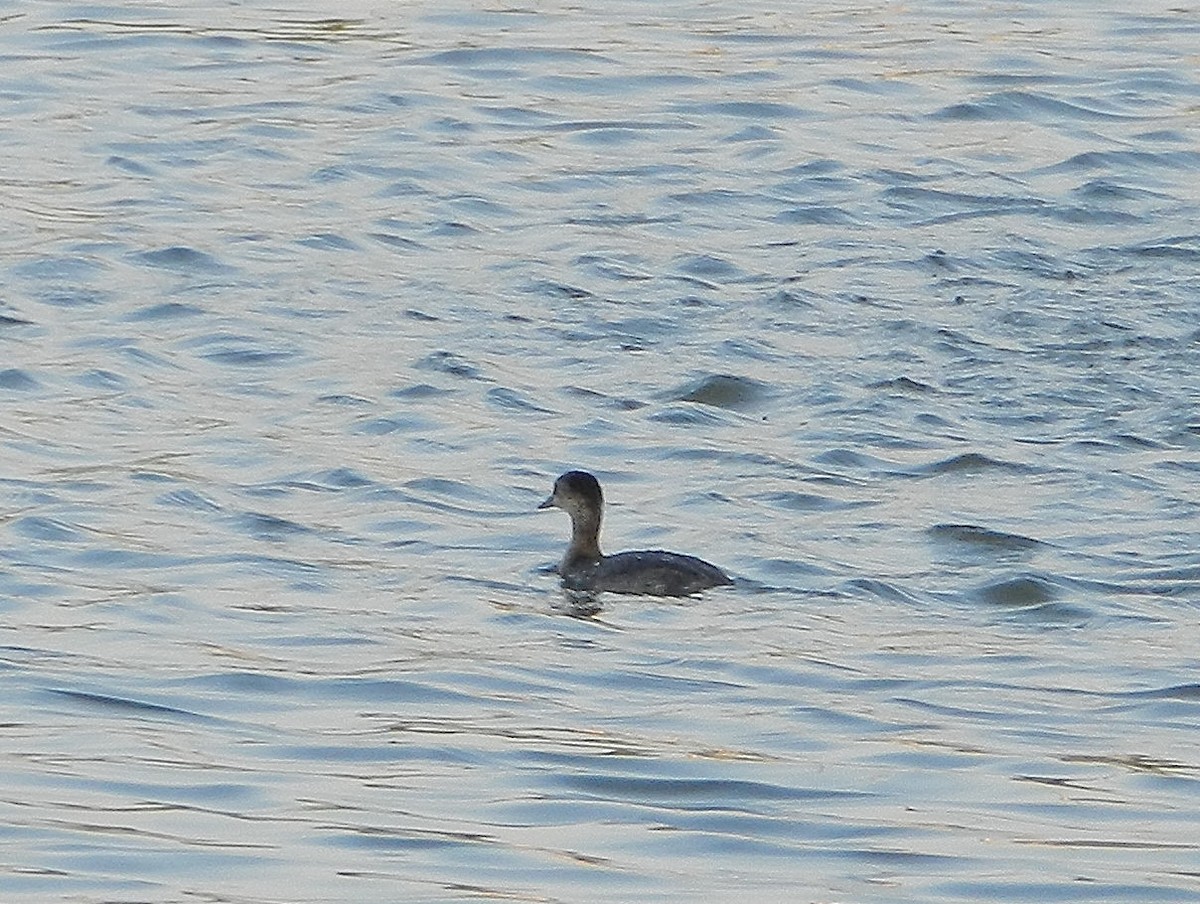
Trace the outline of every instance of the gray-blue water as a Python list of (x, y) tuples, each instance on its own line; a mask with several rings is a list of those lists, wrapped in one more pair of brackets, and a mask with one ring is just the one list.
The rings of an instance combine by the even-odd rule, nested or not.
[[(232, 902), (481, 901), (1200, 902), (1200, 9), (1183, 3), (621, 3), (80, 4), (30, 1), (0, 16), (0, 209), (0, 897), (6, 902)], [(534, 509), (566, 467), (593, 469), (608, 490), (607, 549), (662, 547), (704, 556), (737, 575), (738, 585), (677, 602), (625, 596), (575, 606), (549, 571), (566, 541), (566, 516)]]

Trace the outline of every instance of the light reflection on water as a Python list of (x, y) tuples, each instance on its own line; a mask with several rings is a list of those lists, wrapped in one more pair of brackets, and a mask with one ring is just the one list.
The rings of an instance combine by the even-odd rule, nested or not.
[[(697, 900), (1200, 900), (1196, 657), (1197, 235), (1194, 33), (1186, 11), (833, 7), (804, 12), (642, 4), (591, 10), (353, 9), (281, 17), (270, 9), (30, 8), (4, 32), (10, 129), (0, 326), (0, 656), (5, 900)], [(565, 598), (549, 569), (565, 541), (563, 524), (533, 511), (566, 466), (596, 470), (609, 494), (608, 548), (659, 546), (702, 554), (737, 574), (737, 585), (683, 601)]]

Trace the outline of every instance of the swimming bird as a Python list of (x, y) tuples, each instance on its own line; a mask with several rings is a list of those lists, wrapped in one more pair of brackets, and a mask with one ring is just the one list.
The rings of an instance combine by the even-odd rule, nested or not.
[(573, 469), (561, 475), (555, 481), (551, 495), (539, 505), (538, 509), (559, 508), (570, 514), (572, 525), (571, 540), (558, 568), (567, 589), (667, 596), (687, 596), (712, 587), (732, 584), (732, 580), (720, 568), (694, 556), (658, 550), (628, 551), (606, 556), (600, 550), (599, 539), (604, 503), (600, 484), (591, 473)]

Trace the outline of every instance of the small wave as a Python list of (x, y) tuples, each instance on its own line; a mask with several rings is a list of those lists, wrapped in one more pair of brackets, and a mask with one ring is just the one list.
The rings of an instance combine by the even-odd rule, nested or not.
[(632, 775), (564, 774), (557, 777), (559, 783), (587, 796), (603, 800), (625, 801), (674, 809), (723, 808), (743, 809), (747, 801), (823, 800), (853, 797), (871, 798), (870, 793), (795, 787), (746, 780), (658, 778)]
[(49, 286), (40, 288), (35, 293), (35, 297), (42, 303), (56, 307), (65, 308), (79, 308), (99, 306), (112, 299), (112, 294), (102, 290), (72, 286)]
[(1044, 546), (1043, 542), (1019, 534), (1009, 533), (971, 524), (937, 524), (927, 530), (928, 536), (937, 541), (1006, 552), (1016, 552), (1034, 549)]
[(1157, 200), (1165, 197), (1160, 193), (1154, 192), (1144, 189), (1130, 187), (1107, 179), (1100, 178), (1091, 180), (1072, 190), (1072, 194), (1086, 201), (1101, 201), (1105, 202), (1124, 201)]
[(406, 400), (415, 400), (419, 401), (446, 396), (452, 393), (452, 391), (425, 383), (417, 383), (389, 392), (390, 397)]
[(407, 490), (444, 498), (454, 500), (460, 503), (478, 503), (492, 501), (488, 492), (470, 483), (446, 478), (432, 477), (424, 477), (406, 481), (403, 486)]
[(566, 299), (574, 301), (590, 300), (596, 297), (591, 291), (580, 287), (553, 280), (537, 280), (530, 285), (530, 291), (551, 298)]
[(690, 255), (685, 257), (677, 259), (676, 263), (680, 271), (690, 276), (705, 279), (718, 279), (724, 281), (740, 278), (745, 274), (737, 265), (726, 259), (710, 255)]
[(149, 176), (154, 175), (155, 171), (151, 168), (137, 161), (118, 155), (111, 155), (105, 161), (106, 165), (110, 166), (130, 174), (144, 176)]
[(696, 407), (687, 407), (680, 405), (671, 405), (649, 416), (649, 420), (658, 423), (682, 426), (712, 426), (722, 423), (721, 418), (713, 412)]
[(1192, 701), (1200, 701), (1200, 683), (1189, 683), (1185, 684), (1173, 685), (1160, 688), (1128, 692), (1120, 695), (1135, 698), (1166, 699)]
[(203, 358), (217, 363), (242, 367), (258, 367), (267, 366), (283, 362), (295, 357), (295, 353), (290, 351), (278, 351), (255, 348), (230, 348), (216, 350), (202, 354)]
[(551, 410), (538, 405), (534, 402), (526, 398), (516, 391), (506, 387), (494, 387), (485, 394), (488, 402), (504, 410), (522, 413), (551, 414)]
[(393, 433), (426, 433), (434, 427), (433, 423), (427, 419), (419, 416), (404, 414), (391, 415), (367, 418), (358, 422), (354, 428), (356, 433), (371, 436), (381, 436)]
[(388, 247), (408, 251), (420, 251), (425, 250), (425, 246), (414, 240), (394, 233), (380, 232), (370, 232), (365, 235), (370, 238)]
[(889, 390), (906, 394), (924, 394), (937, 393), (937, 389), (931, 385), (905, 376), (901, 376), (891, 379), (868, 384), (868, 388)]
[(1005, 91), (992, 94), (978, 100), (950, 105), (934, 113), (932, 119), (964, 121), (1004, 121), (1008, 120), (1029, 121), (1049, 120), (1057, 124), (1063, 121), (1076, 120), (1092, 121), (1101, 120), (1138, 120), (1146, 117), (1098, 109), (1032, 92), (1022, 91)]
[(1200, 262), (1200, 237), (1192, 236), (1188, 237), (1171, 238), (1125, 247), (1122, 251), (1127, 254), (1142, 258), (1171, 260), (1186, 263), (1195, 263)]
[(75, 558), (79, 566), (87, 568), (111, 570), (112, 571), (154, 569), (175, 569), (194, 564), (194, 561), (185, 555), (149, 552), (138, 550), (103, 548), (82, 549)]
[(776, 222), (792, 225), (851, 225), (857, 222), (853, 216), (839, 208), (821, 205), (810, 205), (808, 206), (794, 206), (778, 214), (775, 218)]
[(333, 233), (318, 233), (299, 240), (298, 243), (306, 247), (318, 250), (345, 251), (353, 251), (360, 250), (356, 243), (340, 235)]
[(188, 304), (176, 302), (167, 302), (141, 308), (128, 315), (126, 319), (130, 321), (154, 321), (178, 319), (195, 316), (205, 313), (203, 308)]
[(150, 266), (184, 272), (201, 272), (208, 274), (229, 269), (215, 257), (207, 253), (184, 246), (172, 246), (167, 248), (138, 253), (135, 258)]
[(647, 403), (633, 398), (612, 396), (591, 389), (575, 386), (568, 386), (564, 391), (573, 396), (577, 397), (590, 405), (599, 404), (607, 408), (624, 411), (631, 411), (646, 407)]
[(1033, 575), (1023, 575), (986, 584), (974, 591), (975, 598), (990, 605), (1015, 608), (1040, 606), (1056, 600), (1059, 595), (1058, 589), (1054, 584), (1042, 577)]
[(818, 463), (842, 468), (861, 469), (870, 467), (874, 462), (867, 456), (854, 450), (840, 448), (826, 451), (816, 456), (814, 460)]
[(212, 721), (209, 716), (166, 705), (153, 703), (114, 695), (60, 688), (49, 688), (49, 693), (95, 708), (110, 710), (122, 710), (145, 716), (156, 716), (191, 720)]
[(1029, 213), (1037, 212), (1047, 207), (1047, 201), (1029, 196), (983, 195), (926, 188), (918, 186), (902, 185), (886, 188), (883, 193), (884, 198), (894, 206), (929, 214), (938, 209), (957, 215), (969, 214), (976, 215), (982, 214)]
[(101, 369), (93, 369), (80, 374), (76, 379), (80, 384), (93, 389), (108, 391), (123, 391), (128, 389), (129, 381), (123, 376), (112, 371)]
[(724, 138), (725, 142), (740, 142), (763, 141), (774, 140), (780, 137), (775, 131), (769, 128), (755, 124), (746, 127)]
[(849, 502), (819, 494), (790, 491), (779, 491), (770, 493), (756, 495), (752, 498), (764, 501), (775, 507), (791, 511), (828, 511), (862, 507), (873, 503), (857, 501)]
[(321, 487), (335, 490), (358, 489), (374, 485), (375, 482), (349, 467), (338, 467), (315, 473), (310, 479), (311, 483)]
[(486, 380), (479, 367), (464, 357), (453, 352), (439, 350), (431, 353), (416, 363), (415, 367), (420, 370), (441, 373), (468, 380)]
[(551, 64), (577, 63), (590, 66), (609, 60), (605, 55), (588, 50), (581, 50), (535, 47), (474, 47), (448, 50), (432, 53), (417, 62), (465, 68), (485, 66), (494, 67), (500, 64), (526, 63), (531, 64), (538, 63)]
[(1103, 170), (1127, 174), (1131, 170), (1142, 170), (1149, 169), (1174, 171), (1200, 168), (1200, 152), (1192, 151), (1167, 151), (1161, 152), (1139, 151), (1090, 151), (1076, 154), (1049, 170), (1083, 171)]
[(233, 520), (238, 527), (256, 539), (277, 541), (289, 536), (313, 533), (312, 528), (284, 518), (268, 514), (253, 512), (246, 512), (236, 516)]
[(713, 374), (704, 377), (673, 394), (674, 401), (692, 402), (713, 407), (740, 410), (755, 407), (770, 395), (769, 385), (755, 379), (727, 374)]
[(321, 404), (335, 405), (347, 407), (360, 407), (369, 406), (373, 404), (369, 399), (344, 393), (335, 393), (318, 396), (315, 401)]
[(847, 587), (857, 590), (866, 592), (878, 598), (891, 602), (910, 604), (916, 604), (919, 600), (917, 596), (892, 583), (872, 578), (862, 578), (849, 581)]
[(88, 257), (78, 256), (51, 255), (37, 258), (17, 264), (11, 268), (13, 275), (28, 279), (36, 283), (72, 281), (81, 281), (94, 278), (98, 273), (105, 269), (101, 263)]
[(163, 505), (195, 511), (210, 512), (216, 512), (221, 510), (220, 505), (192, 489), (182, 488), (169, 491), (159, 496), (157, 502)]
[(1051, 626), (1064, 626), (1081, 625), (1091, 620), (1095, 613), (1091, 609), (1078, 605), (1055, 601), (1024, 607), (1014, 607), (1014, 613), (1019, 615), (1019, 620), (1023, 622)]
[(26, 538), (40, 541), (61, 543), (72, 542), (81, 542), (84, 538), (84, 534), (78, 528), (53, 518), (37, 516), (29, 516), (18, 519), (13, 526), (15, 531)]
[(758, 122), (777, 120), (791, 120), (809, 117), (809, 112), (800, 107), (787, 103), (764, 101), (718, 101), (707, 103), (696, 103), (680, 105), (682, 112), (709, 115), (713, 114), (752, 119)]
[(0, 388), (4, 389), (22, 391), (31, 391), (40, 388), (40, 383), (23, 369), (11, 368), (0, 371)]
[(934, 476), (948, 474), (976, 473), (994, 470), (1012, 473), (1031, 473), (1034, 469), (1029, 466), (1018, 463), (999, 460), (980, 453), (970, 452), (957, 455), (928, 464), (919, 469), (919, 473)]

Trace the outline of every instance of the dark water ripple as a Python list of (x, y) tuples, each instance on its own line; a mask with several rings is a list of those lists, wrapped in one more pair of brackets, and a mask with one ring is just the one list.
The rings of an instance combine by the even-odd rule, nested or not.
[[(4, 901), (913, 900), (1200, 901), (1195, 617), (1200, 596), (1198, 218), (1194, 16), (1182, 9), (844, 7), (683, 6), (618, 4), (593, 8), (305, 9), (34, 6), (5, 21), (6, 228), (0, 236), (0, 710)], [(608, 546), (686, 549), (723, 564), (737, 584), (695, 599), (569, 598), (554, 583), (566, 519), (534, 510), (561, 469), (591, 467), (606, 483)]]

